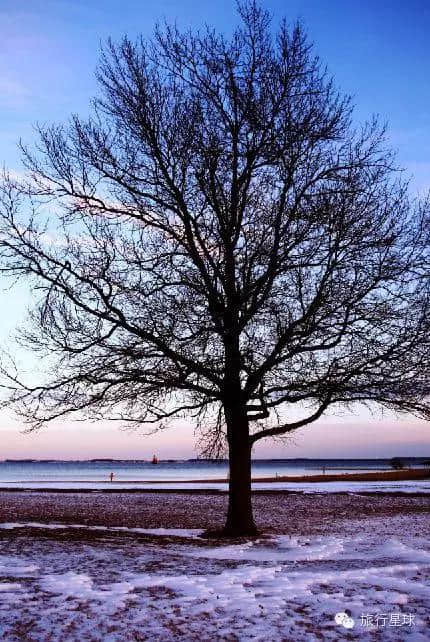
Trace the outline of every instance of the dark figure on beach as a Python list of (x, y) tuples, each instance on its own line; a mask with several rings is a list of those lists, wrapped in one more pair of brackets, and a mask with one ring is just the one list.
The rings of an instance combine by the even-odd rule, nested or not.
[(112, 482), (114, 477), (114, 473), (112, 471), (109, 476), (110, 477), (110, 481)]

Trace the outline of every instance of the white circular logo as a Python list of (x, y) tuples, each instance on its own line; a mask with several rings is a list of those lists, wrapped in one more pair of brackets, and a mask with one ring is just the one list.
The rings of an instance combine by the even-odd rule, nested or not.
[(335, 618), (335, 623), (338, 625), (342, 625), (344, 628), (351, 629), (353, 628), (355, 623), (349, 611), (344, 611), (346, 612), (340, 612), (336, 613)]

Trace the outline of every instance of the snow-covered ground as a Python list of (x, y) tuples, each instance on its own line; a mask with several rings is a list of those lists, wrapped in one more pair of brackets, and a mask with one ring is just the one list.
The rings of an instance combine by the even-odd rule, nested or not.
[[(179, 481), (165, 482), (145, 482), (139, 481), (135, 482), (83, 481), (21, 481), (17, 482), (0, 482), (0, 489), (48, 489), (53, 491), (57, 490), (137, 490), (216, 490), (227, 491), (228, 487), (227, 483), (211, 482), (199, 482), (187, 483)], [(355, 481), (329, 482), (253, 482), (252, 486), (253, 490), (288, 490), (296, 492), (315, 493), (328, 492), (358, 492), (430, 493), (430, 480), (395, 481), (365, 481), (361, 482)]]
[(7, 641), (84, 641), (122, 642), (130, 640), (182, 641), (203, 640), (249, 641), (376, 640), (426, 641), (430, 639), (430, 542), (425, 535), (428, 522), (427, 514), (418, 514), (411, 518), (393, 518), (392, 523), (369, 518), (364, 529), (350, 520), (348, 532), (314, 536), (268, 535), (255, 540), (228, 544), (198, 538), (198, 530), (176, 529), (99, 528), (95, 527), (33, 524), (3, 524), (0, 541), (0, 639)]

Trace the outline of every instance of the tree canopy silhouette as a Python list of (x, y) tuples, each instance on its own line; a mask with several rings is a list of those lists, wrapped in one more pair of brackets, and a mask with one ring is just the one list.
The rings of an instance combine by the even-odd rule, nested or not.
[(1, 195), (0, 257), (3, 271), (33, 282), (40, 296), (20, 339), (46, 358), (46, 379), (34, 387), (9, 372), (12, 401), (34, 428), (70, 413), (160, 428), (170, 419), (183, 416), (198, 421), (200, 445), (209, 456), (227, 449), (230, 463), (227, 534), (255, 533), (251, 504), (250, 461), (252, 447), (261, 438), (282, 436), (319, 419), (328, 409), (364, 402), (430, 419), (429, 388), (429, 201), (412, 199), (384, 139), (384, 128), (375, 120), (354, 128), (351, 100), (341, 95), (316, 56), (300, 24), (290, 27), (283, 21), (275, 35), (267, 12), (251, 1), (239, 5), (240, 24), (229, 39), (209, 28), (202, 32), (181, 32), (175, 25), (156, 28), (152, 40), (109, 42), (102, 53), (97, 78), (101, 90), (89, 120), (73, 116), (66, 126), (40, 126), (37, 149), (22, 148), (28, 176), (21, 180), (5, 175)]

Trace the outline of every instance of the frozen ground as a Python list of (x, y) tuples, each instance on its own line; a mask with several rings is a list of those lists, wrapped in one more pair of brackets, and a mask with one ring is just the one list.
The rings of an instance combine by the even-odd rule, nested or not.
[(375, 640), (424, 641), (430, 639), (430, 570), (429, 513), (348, 519), (338, 522), (335, 533), (303, 535), (269, 534), (254, 541), (230, 543), (198, 539), (198, 531), (185, 529), (99, 528), (82, 525), (7, 523), (0, 530), (0, 639), (9, 642), (53, 642), (90, 641), (117, 642), (150, 640), (161, 641), (281, 641), (310, 642), (314, 640)]
[[(108, 481), (14, 481), (14, 482), (0, 482), (0, 490), (7, 489), (45, 489), (53, 491), (58, 490), (147, 490), (207, 490), (227, 491), (228, 487), (227, 483), (200, 481), (202, 482), (187, 483), (179, 481), (169, 482), (153, 482), (149, 481), (123, 482), (116, 481), (112, 483)], [(415, 493), (430, 494), (430, 480), (414, 480), (410, 481), (360, 481), (324, 482), (253, 482), (251, 487), (255, 490), (287, 490), (295, 492), (311, 493), (366, 492), (397, 493)]]

